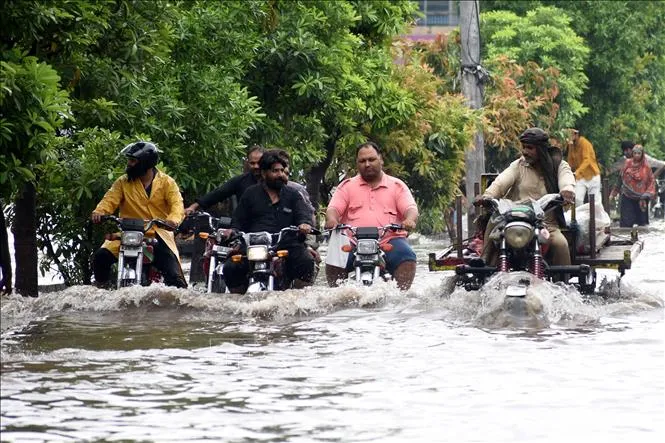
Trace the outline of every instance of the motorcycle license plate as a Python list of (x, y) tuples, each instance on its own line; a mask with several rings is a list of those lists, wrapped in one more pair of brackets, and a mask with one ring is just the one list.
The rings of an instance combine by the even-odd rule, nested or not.
[(511, 285), (507, 287), (506, 292), (506, 296), (509, 297), (525, 297), (527, 294), (527, 286), (521, 285)]
[(213, 251), (219, 254), (224, 254), (228, 255), (231, 250), (231, 248), (223, 246), (219, 246), (217, 245), (213, 247)]
[(141, 249), (135, 248), (124, 248), (124, 247), (121, 249), (124, 254), (124, 256), (129, 258), (130, 257), (135, 258), (133, 257), (138, 257), (140, 250)]

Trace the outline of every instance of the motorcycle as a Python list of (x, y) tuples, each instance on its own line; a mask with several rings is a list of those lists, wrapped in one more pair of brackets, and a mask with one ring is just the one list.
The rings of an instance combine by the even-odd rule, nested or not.
[(154, 226), (158, 226), (173, 232), (173, 227), (161, 219), (153, 219), (149, 220), (125, 218), (120, 218), (113, 215), (101, 216), (102, 221), (113, 221), (122, 232), (105, 235), (107, 240), (120, 240), (121, 244), (118, 257), (116, 287), (118, 288), (138, 285), (147, 286), (152, 283), (164, 281), (157, 267), (152, 266), (154, 258), (154, 247), (159, 241), (155, 238), (144, 235)]
[(228, 293), (223, 274), (223, 266), (226, 260), (233, 250), (237, 250), (239, 246), (239, 236), (227, 237), (226, 232), (231, 224), (231, 217), (214, 217), (210, 214), (206, 212), (201, 211), (193, 213), (189, 216), (197, 220), (196, 229), (198, 233), (198, 237), (205, 240), (205, 247), (203, 255), (203, 267), (206, 278), (206, 293)]
[[(300, 231), (295, 225), (281, 229), (279, 233), (274, 234), (267, 232), (255, 232), (249, 233), (237, 232), (231, 235), (231, 239), (235, 236), (241, 238), (242, 242), (246, 247), (246, 257), (249, 263), (249, 281), (247, 293), (288, 289), (293, 287), (293, 282), (288, 279), (285, 270), (285, 261), (288, 256), (288, 250), (278, 248), (285, 234), (296, 234)], [(318, 273), (320, 259), (317, 252), (308, 245), (307, 250), (315, 259), (314, 279)], [(231, 255), (231, 260), (236, 263), (242, 261), (243, 255), (239, 253)], [(320, 235), (320, 231), (313, 229), (311, 233), (315, 235)]]
[[(497, 266), (488, 266), (480, 259), (476, 259), (468, 264), (460, 264), (456, 266), (457, 285), (465, 287), (467, 291), (479, 289), (489, 277), (498, 272), (525, 271), (540, 279), (554, 280), (555, 276), (566, 281), (568, 275), (577, 276), (579, 291), (584, 294), (592, 294), (596, 286), (596, 271), (587, 264), (560, 266), (549, 265), (544, 258), (549, 242), (549, 233), (544, 224), (544, 213), (562, 205), (564, 201), (559, 194), (547, 194), (536, 201), (518, 202), (502, 199), (486, 199), (480, 203), (491, 211), (491, 220), (495, 225), (489, 236), (490, 241), (494, 242), (498, 250)], [(509, 286), (506, 293), (508, 297), (525, 297), (529, 281), (525, 279), (518, 284)]]
[(656, 184), (657, 192), (656, 199), (655, 203), (651, 206), (652, 213), (654, 218), (665, 218), (665, 178), (656, 179)]
[(382, 278), (387, 281), (393, 277), (386, 271), (385, 252), (392, 250), (392, 245), (388, 243), (381, 244), (381, 239), (390, 231), (396, 232), (403, 229), (402, 224), (389, 224), (383, 227), (355, 227), (345, 224), (341, 224), (332, 229), (336, 230), (349, 237), (351, 244), (342, 246), (343, 251), (353, 254), (353, 265), (355, 272), (355, 281), (366, 286), (371, 286), (375, 280)]

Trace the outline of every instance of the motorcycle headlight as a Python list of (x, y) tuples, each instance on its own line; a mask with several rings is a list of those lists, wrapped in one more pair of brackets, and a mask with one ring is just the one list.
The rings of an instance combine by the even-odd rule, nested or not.
[(121, 244), (128, 246), (137, 246), (141, 245), (143, 238), (143, 233), (134, 231), (129, 232), (123, 232), (121, 239)]
[(378, 243), (374, 240), (360, 240), (357, 244), (357, 253), (363, 255), (376, 254), (378, 251)]
[(247, 247), (247, 257), (249, 261), (262, 261), (267, 260), (269, 256), (268, 251), (268, 247), (264, 245), (255, 245)]
[(507, 244), (516, 249), (520, 249), (526, 246), (532, 240), (534, 233), (534, 229), (530, 224), (519, 222), (507, 224), (504, 230), (504, 234)]

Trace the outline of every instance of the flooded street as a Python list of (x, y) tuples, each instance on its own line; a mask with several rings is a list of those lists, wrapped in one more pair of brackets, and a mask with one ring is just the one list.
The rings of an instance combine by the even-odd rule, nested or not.
[[(645, 249), (618, 286), (610, 281), (601, 286), (608, 300), (586, 300), (573, 288), (544, 282), (531, 286), (543, 307), (539, 325), (514, 325), (501, 312), (502, 295), (490, 288), (474, 294), (457, 288), (450, 295), (449, 273), (427, 271), (427, 253), (440, 248), (440, 243), (424, 240), (416, 247), (420, 265), (413, 288), (402, 294), (390, 282), (363, 289), (352, 285), (331, 289), (321, 284), (304, 290), (249, 297), (201, 294), (195, 290), (179, 290), (158, 286), (107, 291), (80, 286), (30, 299), (15, 296), (2, 299), (1, 441), (193, 441), (212, 440), (229, 442), (474, 441), (661, 441), (665, 433), (665, 327), (662, 289), (665, 281), (665, 223), (658, 221), (644, 235)], [(601, 271), (598, 279), (615, 276), (616, 271)]]

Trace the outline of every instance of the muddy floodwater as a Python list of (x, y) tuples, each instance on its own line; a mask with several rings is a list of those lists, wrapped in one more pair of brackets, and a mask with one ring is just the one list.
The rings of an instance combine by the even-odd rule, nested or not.
[(423, 238), (416, 248), (419, 261), (417, 278), (411, 290), (403, 294), (390, 282), (363, 289), (352, 285), (331, 289), (322, 284), (303, 290), (248, 297), (204, 294), (195, 289), (181, 290), (158, 286), (107, 291), (81, 285), (28, 300), (17, 296), (1, 298), (1, 441), (117, 441), (332, 442), (477, 441), (482, 442), (665, 441), (665, 327), (663, 302), (665, 283), (665, 223), (656, 221), (645, 235), (645, 249), (620, 283), (614, 280), (616, 271), (600, 271), (602, 298), (584, 299), (573, 287), (542, 282), (531, 284), (529, 296), (539, 305), (536, 318), (524, 323), (504, 313), (501, 276), (481, 292), (470, 293), (450, 285), (450, 273), (427, 271), (427, 254), (441, 245)]

